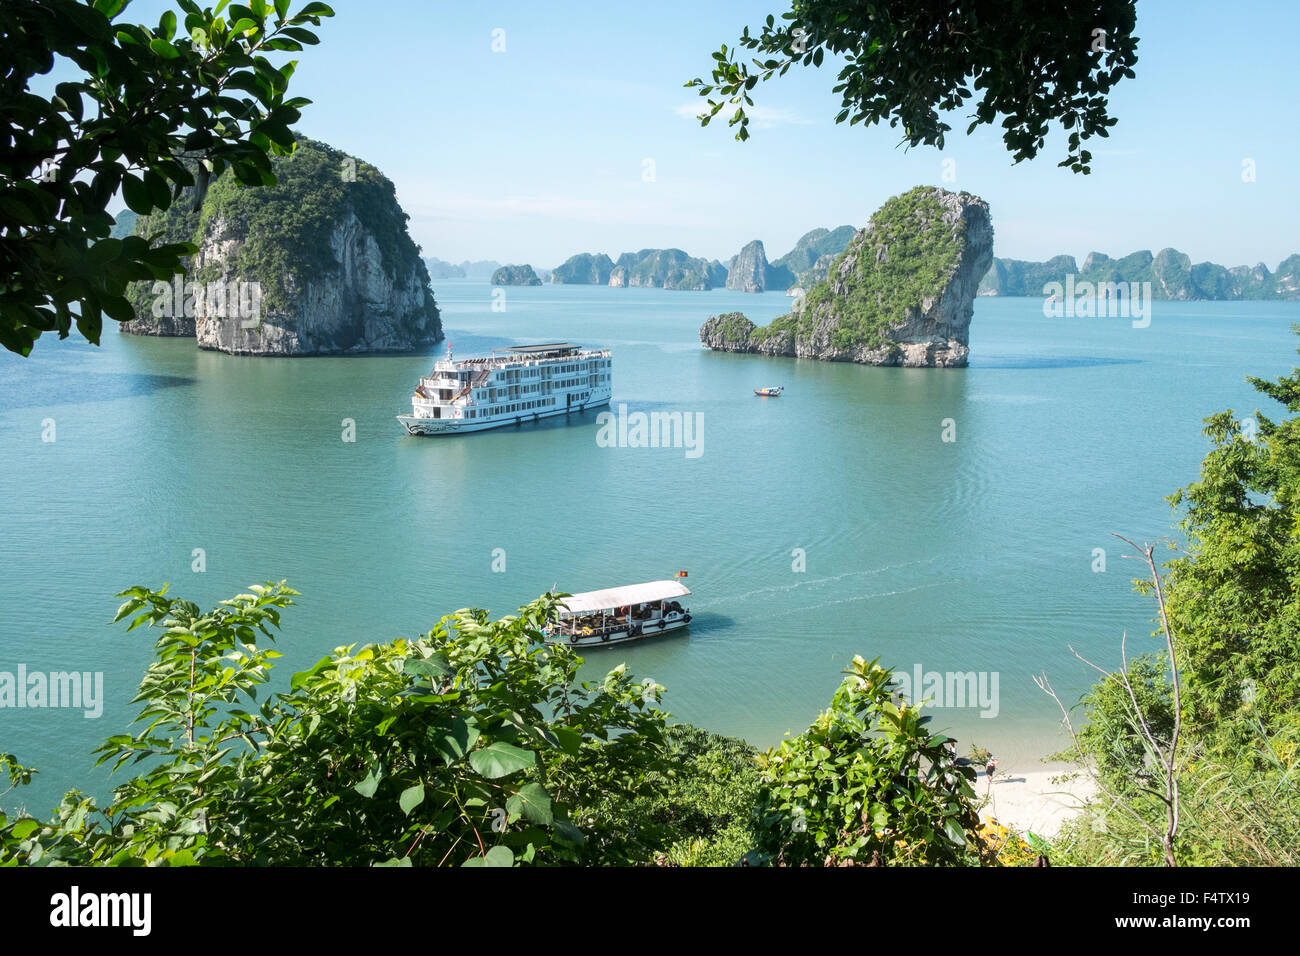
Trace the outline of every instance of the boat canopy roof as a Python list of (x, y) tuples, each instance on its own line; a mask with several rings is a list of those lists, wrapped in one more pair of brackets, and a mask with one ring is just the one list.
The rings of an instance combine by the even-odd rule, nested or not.
[(565, 342), (519, 346), (512, 346), (493, 349), (493, 353), (506, 353), (518, 355), (528, 355), (560, 351), (577, 351), (579, 346)]
[(657, 601), (689, 595), (691, 591), (676, 580), (661, 580), (644, 583), (575, 594), (561, 600), (561, 604), (571, 613), (585, 613)]

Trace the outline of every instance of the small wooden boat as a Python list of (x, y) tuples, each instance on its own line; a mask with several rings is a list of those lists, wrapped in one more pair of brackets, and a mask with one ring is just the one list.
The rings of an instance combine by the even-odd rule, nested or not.
[(779, 386), (777, 387), (767, 387), (756, 389), (754, 391), (756, 396), (765, 397), (779, 397), (783, 390), (783, 386)]
[(602, 646), (647, 638), (688, 626), (692, 614), (677, 599), (692, 594), (679, 580), (661, 580), (647, 583), (574, 594), (561, 600), (561, 612), (557, 621), (545, 630), (545, 641), (549, 644), (564, 644), (581, 647)]

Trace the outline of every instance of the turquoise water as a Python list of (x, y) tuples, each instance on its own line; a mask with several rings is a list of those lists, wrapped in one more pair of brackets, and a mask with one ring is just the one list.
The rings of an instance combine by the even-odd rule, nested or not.
[[(337, 645), (415, 635), (458, 606), (477, 605), (502, 615), (547, 589), (585, 590), (688, 573), (695, 619), (687, 633), (589, 655), (592, 677), (620, 662), (666, 686), (665, 706), (678, 717), (767, 746), (812, 721), (855, 652), (905, 670), (998, 674), (998, 716), (984, 719), (976, 707), (934, 709), (937, 724), (999, 753), (1003, 768), (1023, 767), (1060, 745), (1055, 705), (1031, 681), (1043, 669), (1072, 701), (1091, 678), (1066, 647), (1112, 664), (1126, 628), (1132, 652), (1148, 647), (1152, 607), (1130, 589), (1138, 569), (1109, 532), (1156, 540), (1170, 533), (1172, 514), (1162, 497), (1195, 478), (1206, 445), (1200, 419), (1228, 406), (1248, 415), (1258, 403), (1244, 375), (1273, 376), (1292, 367), (1297, 303), (1156, 303), (1150, 328), (1134, 330), (1126, 319), (1044, 319), (1039, 299), (978, 300), (968, 370), (902, 370), (710, 353), (700, 348), (696, 329), (709, 314), (739, 309), (763, 323), (789, 307), (784, 295), (558, 286), (509, 289), (506, 312), (493, 312), (489, 285), (460, 280), (435, 287), (457, 356), (516, 342), (565, 339), (614, 349), (614, 401), (632, 410), (700, 413), (704, 449), (598, 447), (596, 416), (452, 438), (409, 438), (395, 420), (432, 356), (260, 359), (201, 352), (190, 342), (105, 334), (104, 347), (42, 339), (30, 360), (0, 354), (0, 671), (103, 671), (106, 702), (98, 720), (72, 710), (0, 709), (0, 747), (43, 772), (21, 800), (43, 813), (68, 786), (103, 793), (108, 777), (91, 769), (90, 749), (126, 726), (152, 638), (109, 626), (122, 587), (172, 581), (172, 591), (206, 606), (265, 578), (285, 579), (304, 594), (285, 617), (281, 681)], [(761, 401), (752, 388), (784, 384), (783, 397)], [(1096, 547), (1107, 549), (1106, 573), (1092, 572)], [(343, 419), (355, 420), (356, 442), (343, 442)], [(957, 441), (941, 441), (944, 419), (952, 419)], [(194, 549), (204, 549), (206, 571), (192, 571)], [(494, 549), (505, 550), (505, 572), (493, 572)], [(791, 569), (801, 548), (807, 570)], [(52, 418), (56, 441), (41, 441)]]

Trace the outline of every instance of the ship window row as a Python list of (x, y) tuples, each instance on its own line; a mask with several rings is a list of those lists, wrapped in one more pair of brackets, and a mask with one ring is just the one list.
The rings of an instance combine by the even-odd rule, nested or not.
[[(519, 394), (532, 394), (541, 392), (543, 388), (542, 383), (517, 386), (512, 388)], [(503, 393), (502, 395), (492, 395), (485, 400), (495, 400), (506, 397)], [(500, 392), (504, 393), (508, 390), (504, 387), (487, 390), (491, 392)], [(482, 393), (476, 393), (474, 397), (477, 399), (486, 399)]]
[(534, 378), (553, 375), (570, 374), (602, 368), (609, 368), (613, 361), (609, 359), (573, 363), (533, 367), (515, 370), (506, 370), (500, 373), (507, 381), (514, 381), (520, 378)]
[[(495, 406), (485, 409), (482, 417), (487, 418), (496, 416), (528, 411), (553, 405), (555, 400), (552, 398)], [(475, 417), (474, 412), (470, 410), (469, 417)]]

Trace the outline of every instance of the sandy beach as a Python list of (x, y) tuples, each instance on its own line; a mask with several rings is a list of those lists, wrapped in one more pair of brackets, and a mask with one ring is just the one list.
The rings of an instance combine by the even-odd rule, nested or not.
[(981, 799), (987, 795), (990, 801), (980, 812), (983, 819), (996, 818), (1000, 823), (1045, 836), (1056, 834), (1065, 820), (1075, 814), (1085, 799), (1095, 793), (1095, 785), (1085, 777), (1064, 782), (1053, 782), (1055, 778), (1069, 771), (1066, 766), (1040, 765), (1022, 772), (1013, 769), (997, 770), (991, 786), (983, 771), (976, 781), (976, 793)]

